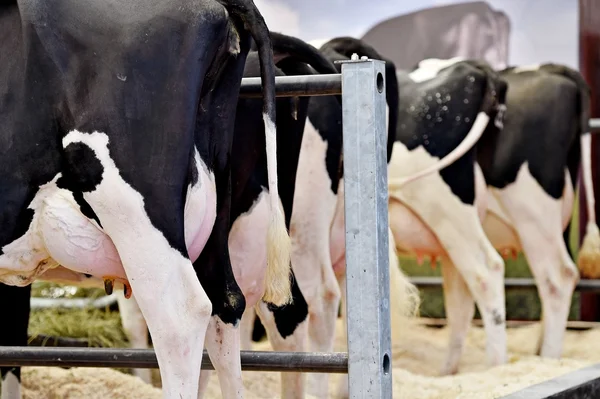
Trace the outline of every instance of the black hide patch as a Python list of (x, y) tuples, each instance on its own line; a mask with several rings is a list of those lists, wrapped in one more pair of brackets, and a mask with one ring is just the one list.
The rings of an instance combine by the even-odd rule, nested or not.
[(580, 152), (579, 134), (582, 130), (579, 122), (581, 118), (580, 101), (581, 92), (576, 83), (565, 77), (541, 71), (530, 71), (521, 73), (504, 72), (502, 76), (509, 84), (506, 101), (507, 109), (504, 127), (501, 132), (495, 131), (491, 139), (486, 140), (487, 149), (478, 160), (481, 166), (488, 185), (502, 189), (516, 181), (521, 168), (526, 162), (531, 175), (549, 196), (555, 199), (562, 198), (565, 185), (565, 169), (569, 169), (572, 181), (575, 185), (579, 166)]
[[(16, 224), (15, 229), (13, 235), (16, 238), (22, 237), (26, 233), (30, 226), (33, 219), (34, 213), (33, 209), (27, 208), (23, 208)], [(4, 253), (0, 245), (0, 256)]]
[[(472, 128), (476, 118), (482, 107), (486, 91), (486, 77), (482, 72), (465, 63), (455, 65), (440, 73), (433, 79), (418, 83), (411, 80), (406, 72), (398, 74), (401, 87), (400, 96), (400, 107), (396, 140), (402, 143), (411, 151), (421, 146), (432, 156), (441, 158), (447, 155), (461, 143)], [(475, 157), (475, 149), (471, 149), (453, 163), (439, 172), (442, 178), (453, 192), (463, 203), (473, 205), (475, 198), (474, 167)]]
[(80, 210), (84, 216), (88, 217), (87, 218), (95, 220), (102, 229), (103, 227), (98, 217), (93, 210), (87, 201), (83, 197), (83, 193), (79, 191), (75, 191), (77, 192), (73, 192), (74, 199), (79, 206)]
[[(0, 301), (5, 304), (10, 304), (11, 311), (5, 314), (5, 320), (2, 328), (0, 328), (0, 346), (27, 346), (27, 334), (30, 311), (30, 304), (31, 284), (24, 287), (11, 286), (0, 283)], [(21, 371), (21, 367), (15, 367), (9, 366), (7, 367), (0, 367), (0, 374), (3, 379), (7, 373), (12, 372), (20, 382)]]
[(276, 327), (282, 337), (285, 338), (293, 334), (299, 324), (305, 320), (308, 314), (308, 305), (300, 290), (298, 285), (295, 280), (292, 280), (291, 289), (293, 300), (291, 304), (282, 307), (278, 307), (272, 304), (268, 303), (267, 306), (274, 316)]
[(102, 181), (102, 176), (104, 169), (100, 161), (96, 156), (94, 151), (88, 146), (82, 143), (76, 142), (68, 145), (64, 150), (64, 159), (66, 164), (63, 172), (62, 181), (63, 185), (72, 191), (89, 192), (93, 191)]
[(73, 192), (73, 196), (83, 215), (90, 219), (94, 219), (101, 228), (102, 226), (100, 220), (91, 207), (83, 197), (83, 192), (89, 192), (94, 190), (101, 182), (104, 169), (100, 161), (96, 156), (94, 151), (90, 147), (82, 143), (78, 142), (69, 144), (64, 151), (64, 161), (63, 174), (57, 181), (57, 187)]

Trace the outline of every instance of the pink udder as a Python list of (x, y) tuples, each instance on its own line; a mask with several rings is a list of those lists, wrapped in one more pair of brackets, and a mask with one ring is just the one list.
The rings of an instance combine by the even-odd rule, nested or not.
[(413, 255), (417, 256), (417, 261), (421, 266), (424, 258), (431, 257), (431, 264), (433, 268), (437, 262), (437, 258), (444, 257), (446, 252), (432, 230), (410, 209), (397, 201), (391, 200), (389, 207), (389, 221), (397, 248), (397, 250), (400, 254)]

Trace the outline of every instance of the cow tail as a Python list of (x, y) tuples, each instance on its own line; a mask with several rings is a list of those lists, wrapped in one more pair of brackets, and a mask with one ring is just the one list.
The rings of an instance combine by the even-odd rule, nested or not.
[(241, 18), (254, 40), (258, 50), (261, 75), (263, 101), (263, 116), (266, 144), (268, 186), (270, 194), (270, 204), (271, 212), (267, 240), (267, 268), (265, 280), (265, 291), (262, 300), (277, 306), (282, 306), (292, 302), (291, 287), (291, 240), (286, 227), (284, 213), (278, 192), (277, 163), (275, 73), (275, 68), (272, 45), (267, 25), (252, 0), (220, 0), (231, 13)]
[(581, 187), (585, 194), (588, 218), (585, 235), (578, 256), (577, 263), (582, 278), (600, 278), (600, 232), (596, 222), (595, 207), (595, 198), (593, 190), (591, 159), (591, 133), (589, 130), (589, 121), (591, 113), (591, 91), (589, 86), (581, 74), (577, 71), (562, 65), (554, 64), (546, 64), (541, 67), (548, 72), (566, 77), (575, 83), (578, 89), (579, 98), (580, 130), (581, 163), (582, 173), (582, 183)]
[(580, 86), (581, 122), (581, 132), (580, 139), (581, 153), (582, 183), (581, 187), (585, 193), (588, 219), (584, 239), (577, 258), (578, 268), (583, 278), (600, 278), (600, 232), (596, 222), (595, 207), (595, 200), (592, 177), (591, 152), (591, 133), (588, 127), (590, 115), (590, 91), (586, 84), (585, 88)]

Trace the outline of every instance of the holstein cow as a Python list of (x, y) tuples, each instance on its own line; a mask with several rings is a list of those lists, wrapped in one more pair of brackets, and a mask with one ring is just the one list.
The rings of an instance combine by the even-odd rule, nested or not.
[[(152, 335), (161, 374), (164, 398), (198, 398), (203, 339), (220, 378), (223, 398), (242, 396), (238, 347), (231, 335), (245, 308), (245, 298), (234, 278), (228, 251), (231, 204), (231, 150), (237, 98), (251, 35), (258, 45), (264, 98), (263, 122), (265, 126), (270, 213), (267, 241), (267, 272), (263, 300), (278, 306), (290, 303), (290, 243), (277, 189), (274, 68), (270, 38), (262, 16), (250, 0), (214, 0), (171, 2), (162, 0), (152, 1), (117, 2), (17, 0), (0, 4), (0, 123), (2, 127), (1, 180), (0, 282), (23, 288), (52, 268), (60, 267), (102, 278), (110, 291), (115, 281), (123, 283), (128, 297), (133, 291)], [(3, 377), (2, 390), (13, 397), (19, 394), (18, 374), (9, 371)], [(233, 355), (221, 357), (223, 346)]]
[[(487, 201), (476, 201), (485, 234), (495, 248), (503, 254), (524, 252), (536, 281), (543, 308), (543, 328), (537, 352), (540, 356), (560, 358), (572, 293), (578, 278), (577, 268), (569, 256), (566, 231), (571, 218), (575, 183), (581, 157), (585, 187), (591, 187), (590, 136), (586, 129), (589, 116), (589, 88), (579, 73), (563, 65), (544, 64), (537, 66), (509, 68), (499, 72), (500, 76), (508, 85), (506, 118), (502, 130), (490, 123), (483, 137), (477, 144), (477, 162), (475, 170), (482, 175), (487, 186)], [(442, 373), (456, 373), (467, 332), (474, 314), (474, 302), (490, 288), (484, 279), (495, 270), (468, 269), (455, 261), (453, 265), (448, 262), (443, 262), (445, 308), (450, 330), (449, 352)], [(593, 262), (597, 265), (600, 254), (600, 237), (593, 217), (589, 224), (578, 261), (582, 270)], [(424, 225), (424, 236), (431, 236), (423, 248), (417, 248), (421, 254), (438, 255), (436, 237), (437, 230), (426, 232)], [(593, 216), (594, 197), (592, 190), (586, 190), (586, 198)], [(432, 65), (446, 66), (455, 63), (450, 60), (426, 60)], [(460, 246), (467, 245), (469, 237), (457, 236), (457, 240), (466, 240), (452, 245)], [(454, 171), (453, 180), (462, 179), (465, 171)], [(476, 192), (482, 193), (480, 178), (477, 182)], [(397, 212), (394, 205), (390, 203), (390, 214)], [(406, 226), (406, 232), (415, 226), (416, 219), (411, 226)], [(404, 173), (399, 165), (397, 173)]]
[[(234, 276), (244, 295), (247, 307), (253, 307), (263, 295), (265, 288), (264, 276), (266, 263), (266, 233), (269, 221), (267, 167), (266, 152), (256, 146), (264, 147), (264, 126), (260, 99), (239, 99), (238, 103), (231, 158), (232, 178), (232, 225), (229, 237), (229, 250)], [(280, 144), (278, 150), (278, 185), (287, 226), (290, 222), (295, 183), (296, 169), (304, 125), (306, 119), (308, 98), (277, 98), (277, 139)], [(274, 57), (282, 69), (300, 74), (337, 73), (335, 67), (314, 48), (295, 38), (271, 32)], [(122, 324), (133, 348), (148, 348), (147, 326), (133, 294), (129, 300), (119, 291), (118, 299)], [(292, 278), (293, 303), (283, 307), (268, 306), (277, 325), (270, 334), (273, 340), (287, 334), (285, 324), (294, 321), (293, 315), (298, 315), (300, 322), (306, 318), (306, 313), (296, 309), (306, 309), (306, 303)], [(8, 345), (15, 340), (8, 340), (9, 335), (20, 334), (17, 342), (26, 342), (26, 337), (29, 307), (29, 286), (18, 289), (24, 299), (15, 303), (18, 307), (14, 310), (18, 316), (9, 327), (0, 331), (0, 345)], [(42, 277), (52, 281), (82, 286), (98, 286), (103, 282), (89, 275), (83, 275), (64, 268), (57, 268), (46, 272)], [(260, 70), (258, 53), (252, 50), (247, 58), (243, 76), (260, 76)], [(14, 296), (15, 287), (0, 285), (0, 296)], [(138, 369), (133, 372), (150, 384), (150, 369)], [(204, 384), (209, 373), (204, 372), (201, 380)], [(283, 72), (276, 68), (275, 73), (280, 76)], [(311, 64), (314, 69), (308, 68), (304, 62)], [(231, 333), (237, 335), (236, 329)]]
[[(478, 162), (482, 169), (490, 193), (484, 227), (489, 238), (498, 250), (509, 252), (523, 251), (536, 282), (542, 306), (542, 332), (537, 351), (538, 356), (560, 358), (572, 294), (580, 275), (568, 251), (568, 228), (572, 215), (575, 188), (579, 166), (581, 160), (588, 210), (591, 214), (579, 260), (582, 270), (591, 262), (597, 265), (600, 258), (600, 237), (594, 214), (594, 195), (591, 183), (591, 136), (588, 130), (590, 111), (590, 89), (579, 72), (562, 65), (547, 64), (508, 68), (499, 73), (510, 84), (507, 96), (507, 114), (505, 126), (501, 133), (495, 132), (484, 137), (478, 152)], [(450, 327), (455, 338), (464, 340), (472, 315), (472, 298), (458, 277), (448, 283), (449, 294), (456, 302), (448, 306)], [(462, 343), (455, 348), (461, 350)]]

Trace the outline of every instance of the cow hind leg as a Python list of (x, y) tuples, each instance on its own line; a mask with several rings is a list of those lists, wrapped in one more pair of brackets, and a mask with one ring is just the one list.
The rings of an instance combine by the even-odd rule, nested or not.
[[(128, 299), (124, 297), (124, 291), (118, 289), (117, 296), (119, 311), (124, 332), (128, 338), (131, 347), (137, 349), (148, 349), (148, 332), (147, 325), (135, 298), (133, 295)], [(133, 374), (147, 383), (151, 383), (151, 369), (133, 369)]]
[(256, 312), (254, 308), (247, 308), (244, 313), (240, 322), (240, 332), (241, 350), (251, 350), (253, 345), (252, 340), (253, 329), (256, 317)]
[[(5, 285), (0, 283), (0, 302), (4, 304), (10, 304), (12, 315), (0, 329), (0, 346), (27, 346), (27, 338), (28, 324), (30, 313), (30, 301), (31, 285), (21, 287)], [(1, 388), (0, 399), (21, 399), (21, 367), (0, 367), (1, 383)]]
[[(178, 197), (168, 185), (156, 186), (152, 196), (143, 196), (124, 180), (109, 153), (107, 135), (96, 132), (89, 134), (72, 131), (62, 140), (67, 151), (71, 143), (78, 143), (72, 148), (76, 151), (85, 151), (85, 147), (91, 148), (95, 156), (101, 163), (103, 172), (93, 190), (83, 192), (83, 199), (90, 205), (117, 249), (133, 292), (152, 335), (153, 344), (160, 367), (163, 395), (168, 398), (195, 399), (198, 393), (198, 380), (206, 330), (212, 310), (211, 302), (199, 282), (189, 258), (183, 254), (185, 243), (183, 236), (177, 238), (178, 230), (183, 231), (183, 209), (172, 211), (173, 199)], [(145, 209), (161, 209), (174, 214), (173, 221), (161, 231), (153, 223)], [(75, 164), (70, 173), (77, 173), (78, 168)], [(78, 159), (75, 153), (72, 159)], [(180, 222), (181, 228), (175, 227)]]
[(572, 196), (567, 194), (561, 199), (554, 199), (546, 194), (542, 188), (524, 168), (519, 174), (516, 184), (499, 191), (499, 198), (514, 224), (531, 271), (535, 279), (542, 306), (542, 326), (543, 330), (538, 352), (540, 356), (557, 358), (561, 356), (564, 335), (573, 292), (578, 278), (578, 271), (568, 251), (563, 238), (563, 228), (566, 217), (563, 212), (565, 197), (568, 202)]
[[(507, 346), (505, 324), (505, 317), (504, 272), (504, 264), (499, 254), (495, 253), (497, 259), (492, 261), (492, 266), (484, 268), (479, 265), (468, 262), (461, 263), (459, 257), (454, 265), (464, 280), (476, 303), (482, 318), (486, 335), (486, 352), (489, 366), (496, 366), (507, 362)], [(452, 372), (451, 368), (443, 371)], [(452, 363), (449, 358), (446, 363)], [(450, 308), (449, 304), (446, 309)]]
[(441, 370), (441, 375), (450, 375), (458, 373), (459, 363), (468, 331), (475, 312), (474, 300), (465, 281), (459, 272), (448, 258), (444, 257), (441, 262), (442, 266), (444, 306), (450, 334), (447, 358)]
[[(274, 350), (284, 352), (301, 352), (305, 351), (306, 343), (308, 332), (308, 306), (294, 278), (291, 285), (293, 301), (290, 305), (282, 307), (277, 307), (262, 301), (256, 305), (256, 311), (267, 333), (268, 338)], [(283, 372), (281, 375), (281, 398), (286, 399), (305, 398), (305, 373), (289, 372)]]
[[(341, 296), (339, 284), (331, 267), (320, 269), (321, 284), (317, 293), (309, 298), (310, 294), (306, 295), (309, 306), (309, 340), (311, 344), (310, 350), (318, 352), (332, 352), (334, 348), (336, 322), (339, 311), (340, 300)], [(328, 388), (329, 376), (324, 373), (308, 373), (309, 385), (309, 392), (313, 395), (319, 398), (326, 398), (328, 394)]]
[[(235, 325), (223, 322), (219, 316), (212, 316), (207, 331), (205, 344), (209, 356), (218, 376), (221, 389), (222, 398), (226, 399), (239, 398), (243, 397), (244, 388), (242, 383), (240, 349), (240, 331), (239, 324)], [(208, 382), (210, 374), (203, 372), (200, 377), (198, 399), (203, 398)]]

